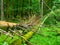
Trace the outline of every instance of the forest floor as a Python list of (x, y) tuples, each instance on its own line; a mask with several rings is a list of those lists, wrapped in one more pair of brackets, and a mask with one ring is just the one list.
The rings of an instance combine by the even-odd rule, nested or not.
[[(39, 31), (38, 31), (39, 34), (36, 33), (29, 39), (29, 42), (31, 42), (33, 45), (60, 45), (60, 35), (59, 34), (60, 34), (60, 32), (59, 32), (59, 28), (55, 26), (50, 26), (50, 27), (43, 27), (39, 29)], [(6, 38), (5, 38), (6, 36), (5, 35), (2, 35), (0, 36), (0, 45), (3, 45), (3, 42), (7, 41), (7, 44), (8, 42), (12, 41), (11, 38), (7, 38), (7, 40), (6, 40)], [(42, 34), (41, 36), (40, 34)], [(58, 30), (58, 31), (57, 30)], [(14, 40), (14, 39), (13, 39)], [(10, 40), (10, 41), (9, 40)], [(25, 44), (24, 44), (25, 45)]]
[(57, 32), (58, 28), (54, 27), (42, 27), (40, 31), (41, 34), (42, 34), (44, 35), (35, 34), (34, 34), (30, 40), (30, 43), (31, 41), (33, 45), (35, 44), (36, 45), (60, 45), (59, 41), (60, 43), (60, 36), (57, 35)]

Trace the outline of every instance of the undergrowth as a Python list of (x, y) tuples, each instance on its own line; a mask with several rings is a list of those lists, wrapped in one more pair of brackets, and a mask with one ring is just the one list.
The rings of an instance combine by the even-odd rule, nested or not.
[[(55, 31), (59, 30), (59, 28), (55, 26), (51, 26), (49, 27), (44, 27), (40, 28), (38, 32), (33, 35), (29, 40), (29, 42), (30, 42), (34, 45), (60, 45), (60, 42), (59, 44), (60, 40), (60, 36), (56, 34), (58, 33)], [(18, 38), (17, 36), (14, 36), (14, 38), (9, 37), (5, 35), (0, 34), (0, 45), (9, 45), (9, 43), (10, 43)], [(24, 43), (23, 45), (28, 45)], [(40, 34), (37, 34), (38, 33)], [(42, 35), (41, 36), (41, 34), (42, 34)], [(8, 37), (8, 38), (7, 39), (7, 37)]]

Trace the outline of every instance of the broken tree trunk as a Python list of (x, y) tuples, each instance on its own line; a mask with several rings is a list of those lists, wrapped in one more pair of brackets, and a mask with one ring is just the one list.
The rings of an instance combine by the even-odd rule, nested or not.
[(8, 27), (14, 27), (12, 26), (17, 25), (17, 23), (13, 23), (4, 21), (0, 21), (0, 28), (4, 30), (7, 30)]
[(28, 26), (26, 27), (31, 26), (32, 26), (36, 24), (38, 22), (40, 21), (38, 21), (39, 17), (35, 16), (34, 16), (30, 19), (32, 20), (29, 20), (25, 25), (25, 21), (23, 24), (12, 23), (12, 22), (0, 21), (0, 28), (6, 30), (7, 30), (8, 27), (12, 27), (18, 25), (25, 27)]
[(9, 26), (12, 27), (17, 24), (15, 23), (13, 23), (4, 21), (0, 21), (0, 27), (2, 27), (7, 26), (5, 27)]

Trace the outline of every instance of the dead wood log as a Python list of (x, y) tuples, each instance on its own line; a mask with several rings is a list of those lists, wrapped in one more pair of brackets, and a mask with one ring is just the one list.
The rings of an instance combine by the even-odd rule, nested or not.
[[(34, 16), (30, 19), (29, 20), (25, 25), (25, 21), (23, 24), (19, 23), (21, 24), (17, 23), (19, 24), (15, 23), (3, 21), (0, 21), (0, 28), (4, 30), (9, 30), (6, 28), (10, 27), (13, 28), (11, 27), (20, 28), (18, 29), (22, 28), (29, 28), (27, 27), (31, 28), (31, 27), (39, 22), (39, 17), (35, 16)], [(24, 29), (24, 30), (25, 30), (26, 29)]]
[(13, 26), (17, 24), (15, 23), (13, 23), (4, 21), (0, 21), (0, 27), (7, 26), (13, 27)]
[(4, 21), (0, 21), (0, 28), (4, 30), (7, 30), (8, 27), (14, 27), (12, 26), (17, 25), (17, 23), (8, 22)]

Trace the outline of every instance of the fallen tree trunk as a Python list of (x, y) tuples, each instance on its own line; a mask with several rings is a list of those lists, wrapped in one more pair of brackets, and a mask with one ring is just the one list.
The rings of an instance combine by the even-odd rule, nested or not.
[(17, 25), (17, 23), (8, 22), (4, 21), (0, 21), (0, 28), (4, 30), (7, 30), (8, 27), (14, 27), (12, 26)]
[(0, 27), (2, 27), (7, 26), (5, 27), (9, 26), (12, 27), (17, 24), (15, 23), (3, 21), (0, 21)]

